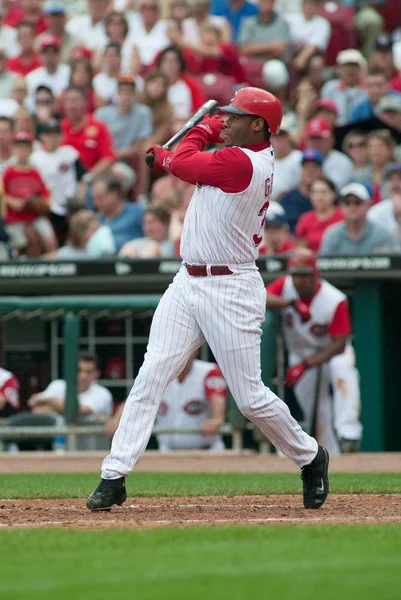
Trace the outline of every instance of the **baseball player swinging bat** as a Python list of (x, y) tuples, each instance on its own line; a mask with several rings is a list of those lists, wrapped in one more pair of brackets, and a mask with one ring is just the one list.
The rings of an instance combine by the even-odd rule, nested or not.
[[(183, 126), (179, 131), (172, 136), (170, 140), (167, 141), (163, 148), (167, 150), (171, 150), (172, 146), (177, 142), (181, 140), (189, 130), (199, 123), (204, 118), (206, 114), (212, 114), (216, 109), (219, 103), (215, 100), (211, 99), (202, 105), (194, 114)], [(148, 154), (146, 157), (146, 163), (151, 167), (154, 165), (155, 155), (153, 154)]]

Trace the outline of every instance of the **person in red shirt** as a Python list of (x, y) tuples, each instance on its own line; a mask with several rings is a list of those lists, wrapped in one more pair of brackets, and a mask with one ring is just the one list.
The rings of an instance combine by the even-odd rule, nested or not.
[(6, 15), (4, 23), (9, 26), (15, 28), (23, 21), (30, 21), (35, 27), (37, 36), (47, 30), (48, 26), (46, 18), (42, 10), (42, 0), (19, 0), (21, 1), (12, 2), (11, 6)]
[(23, 21), (18, 25), (18, 42), (21, 48), (21, 53), (17, 56), (7, 61), (7, 69), (24, 77), (33, 70), (41, 66), (41, 62), (38, 54), (35, 52), (34, 47), (36, 34), (35, 27), (31, 22)]
[(15, 375), (9, 371), (1, 367), (0, 368), (0, 418), (7, 418), (19, 410), (20, 406), (19, 389), (19, 383)]
[[(324, 443), (332, 453), (358, 451), (363, 428), (359, 422), (360, 392), (354, 354), (349, 338), (351, 334), (351, 319), (346, 295), (326, 281), (320, 278), (314, 253), (309, 249), (297, 248), (288, 259), (288, 274), (277, 279), (267, 286), (267, 308), (281, 311), (283, 332), (289, 363), (284, 385), (289, 390), (293, 390), (296, 402), (302, 414), (300, 420), (305, 430), (316, 434), (319, 443)], [(333, 391), (334, 420), (333, 415), (330, 385)]]
[(314, 210), (305, 213), (301, 215), (298, 221), (296, 229), (296, 237), (299, 245), (306, 246), (315, 252), (319, 251), (321, 241), (325, 232), (328, 227), (344, 220), (344, 216), (341, 208), (336, 205), (337, 197), (337, 191), (333, 182), (325, 177), (320, 177), (314, 181), (311, 187), (311, 193), (310, 197)]
[(8, 167), (3, 173), (2, 182), (3, 192), (7, 207), (6, 228), (10, 238), (11, 247), (17, 251), (24, 251), (29, 256), (38, 255), (35, 246), (36, 237), (39, 237), (39, 254), (42, 248), (47, 252), (56, 250), (58, 245), (52, 225), (46, 216), (46, 203), (50, 207), (50, 194), (37, 170), (30, 166), (29, 161), (32, 150), (33, 137), (28, 133), (21, 132), (15, 135), (13, 152), (16, 158), (16, 164)]
[(113, 150), (113, 143), (111, 134), (106, 125), (89, 114), (87, 110), (87, 102), (85, 93), (80, 87), (70, 86), (65, 92), (63, 96), (63, 105), (66, 118), (61, 123), (63, 135), (62, 145), (69, 145), (76, 149), (79, 153), (79, 157), (82, 164), (87, 172), (83, 178), (85, 183), (90, 184), (94, 177), (104, 174), (109, 170), (115, 159), (115, 154)]
[(259, 255), (261, 256), (266, 255), (287, 254), (293, 250), (295, 245), (290, 236), (288, 220), (284, 208), (277, 202), (275, 201), (270, 204), (265, 217), (265, 223), (263, 240), (259, 248)]

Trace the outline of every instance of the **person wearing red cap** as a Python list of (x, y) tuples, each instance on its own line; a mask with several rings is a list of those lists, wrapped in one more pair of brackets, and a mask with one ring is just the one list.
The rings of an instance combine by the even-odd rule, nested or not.
[[(147, 152), (153, 155), (152, 168), (166, 171), (196, 186), (185, 217), (180, 249), (183, 262), (179, 272), (161, 300), (152, 321), (146, 357), (129, 395), (109, 454), (102, 463), (102, 481), (88, 499), (87, 506), (89, 510), (107, 510), (115, 504), (123, 504), (126, 499), (125, 479), (145, 450), (166, 387), (182, 370), (195, 350), (207, 341), (226, 382), (241, 412), (255, 424), (272, 443), (302, 469), (304, 508), (315, 509), (322, 506), (328, 494), (328, 469), (329, 459), (327, 451), (301, 429), (285, 405), (261, 380), (260, 359), (261, 324), (265, 313), (265, 288), (255, 263), (263, 237), (264, 220), (269, 203), (274, 171), (274, 153), (270, 144), (270, 135), (278, 133), (282, 117), (282, 105), (276, 96), (262, 89), (246, 87), (237, 91), (229, 105), (220, 108), (221, 115), (208, 115), (188, 132), (174, 153), (159, 146), (152, 146)], [(204, 152), (206, 145), (225, 144), (221, 150)]]
[(12, 2), (5, 18), (5, 24), (11, 27), (15, 28), (23, 21), (27, 21), (33, 23), (35, 28), (37, 36), (47, 30), (48, 26), (47, 20), (42, 10), (42, 0), (22, 0), (19, 2)]
[(36, 69), (27, 75), (26, 79), (28, 87), (29, 96), (28, 101), (33, 108), (33, 97), (36, 90), (39, 86), (44, 85), (50, 88), (56, 98), (59, 98), (62, 92), (68, 87), (70, 76), (70, 66), (61, 62), (60, 49), (60, 41), (56, 36), (48, 35), (41, 40), (40, 47), (40, 56), (43, 66)]
[(308, 121), (306, 125), (306, 136), (305, 141), (307, 149), (313, 149), (318, 151), (324, 156), (323, 170), (324, 174), (332, 180), (339, 190), (350, 181), (353, 168), (352, 161), (344, 154), (334, 148), (334, 138), (332, 125), (322, 118), (315, 118)]
[[(52, 226), (45, 214), (50, 211), (50, 195), (38, 171), (30, 165), (33, 138), (30, 133), (20, 132), (15, 135), (13, 148), (16, 161), (15, 165), (10, 166), (4, 171), (2, 179), (2, 186), (7, 208), (6, 224), (11, 246), (16, 252), (24, 252), (28, 256), (36, 256), (43, 251), (49, 252), (57, 249), (57, 240)], [(39, 248), (36, 240), (37, 235), (39, 239)]]
[(336, 104), (332, 100), (320, 98), (315, 104), (313, 118), (322, 118), (327, 121), (330, 125), (334, 127), (336, 123), (337, 119), (338, 112)]
[(356, 105), (363, 99), (367, 98), (367, 93), (363, 85), (363, 78), (366, 61), (361, 53), (355, 49), (349, 49), (339, 52), (336, 58), (338, 78), (333, 80), (327, 81), (322, 88), (321, 95), (323, 99), (333, 101), (338, 109), (337, 123), (340, 127), (349, 123), (352, 109)]
[[(350, 342), (351, 322), (348, 304), (345, 294), (323, 279), (319, 277), (315, 254), (309, 249), (297, 248), (288, 259), (288, 275), (279, 278), (266, 287), (268, 309), (281, 311), (284, 338), (288, 352), (289, 366), (284, 383), (286, 388), (293, 390), (297, 402), (302, 412), (301, 424), (309, 433), (317, 435), (317, 439), (332, 453), (358, 451), (363, 428), (359, 422), (360, 394), (353, 349)], [(334, 424), (332, 417), (330, 383), (333, 389), (334, 413)], [(318, 396), (316, 422), (313, 422), (314, 400)]]
[(18, 42), (20, 46), (21, 52), (18, 56), (8, 60), (7, 65), (8, 70), (24, 77), (33, 70), (41, 66), (41, 61), (34, 47), (36, 34), (35, 27), (32, 23), (22, 21), (18, 26)]
[(70, 54), (75, 47), (83, 44), (82, 36), (73, 35), (66, 30), (67, 17), (66, 13), (66, 9), (62, 1), (52, 0), (49, 2), (46, 1), (44, 11), (47, 21), (48, 27), (47, 31), (37, 37), (37, 46), (39, 47), (41, 42), (46, 35), (52, 35), (60, 40), (60, 53), (62, 62), (68, 63)]

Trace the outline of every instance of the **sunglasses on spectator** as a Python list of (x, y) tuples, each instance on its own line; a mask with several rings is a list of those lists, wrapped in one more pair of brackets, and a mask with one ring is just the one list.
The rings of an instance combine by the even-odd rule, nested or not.
[(46, 47), (41, 50), (41, 53), (45, 55), (48, 54), (57, 54), (59, 53), (59, 49), (55, 47)]
[(361, 148), (366, 146), (366, 143), (363, 141), (358, 141), (360, 142), (354, 141), (356, 142), (351, 142), (348, 144), (348, 148), (350, 149), (357, 148)]
[(366, 203), (364, 202), (366, 201), (356, 198), (351, 200), (351, 199), (344, 198), (343, 200), (342, 198), (342, 204), (346, 206), (360, 206)]
[(35, 100), (35, 104), (46, 106), (46, 105), (50, 105), (53, 103), (53, 99), (49, 98), (47, 99), (37, 99)]

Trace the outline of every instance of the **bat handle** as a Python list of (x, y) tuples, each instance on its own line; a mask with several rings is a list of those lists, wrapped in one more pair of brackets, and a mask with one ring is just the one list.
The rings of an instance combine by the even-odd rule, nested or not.
[(146, 157), (146, 163), (149, 167), (153, 167), (155, 162), (155, 155), (153, 154), (147, 154)]

